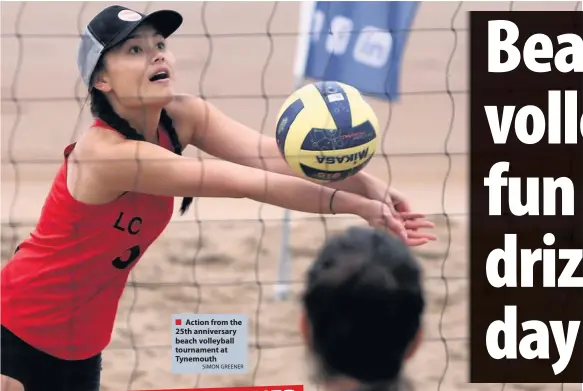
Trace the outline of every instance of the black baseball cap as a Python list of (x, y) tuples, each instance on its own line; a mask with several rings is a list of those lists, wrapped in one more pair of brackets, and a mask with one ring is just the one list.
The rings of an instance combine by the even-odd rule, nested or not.
[(90, 87), (91, 79), (96, 66), (102, 55), (108, 50), (126, 40), (137, 28), (146, 23), (151, 25), (166, 38), (175, 32), (182, 25), (183, 18), (178, 12), (170, 10), (161, 10), (153, 12), (147, 15), (119, 5), (113, 5), (104, 9), (90, 21), (81, 37), (77, 60), (80, 73), (85, 84)]

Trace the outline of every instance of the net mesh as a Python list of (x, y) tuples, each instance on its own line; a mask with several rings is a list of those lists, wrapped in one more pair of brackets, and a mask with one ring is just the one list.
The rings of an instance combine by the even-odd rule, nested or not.
[[(132, 272), (120, 304), (113, 340), (104, 353), (103, 390), (118, 390), (304, 383), (311, 390), (302, 342), (298, 332), (298, 296), (302, 291), (303, 274), (325, 237), (361, 221), (342, 217), (331, 218), (293, 213), (289, 241), (292, 261), (291, 300), (273, 301), (282, 226), (282, 210), (246, 200), (196, 199), (188, 216), (176, 217)], [(579, 390), (580, 384), (536, 385), (499, 384), (475, 385), (467, 384), (468, 311), (466, 174), (467, 146), (467, 12), (473, 10), (581, 10), (581, 2), (423, 2), (411, 30), (403, 64), (401, 102), (370, 101), (384, 126), (381, 145), (367, 171), (407, 193), (416, 209), (433, 216), (441, 240), (416, 250), (424, 264), (428, 297), (424, 343), (408, 367), (413, 384), (420, 390)], [(79, 35), (91, 17), (108, 4), (101, 2), (2, 2), (2, 260), (9, 258), (17, 244), (28, 235), (36, 221), (53, 176), (61, 160), (62, 148), (77, 137), (90, 122), (84, 91), (74, 61)], [(147, 3), (133, 2), (122, 4), (147, 13), (160, 8), (173, 8), (185, 15), (185, 23), (170, 42), (177, 61), (181, 90), (207, 99), (234, 118), (266, 134), (273, 134), (276, 112), (294, 86), (292, 68), (298, 31), (298, 2), (268, 3), (181, 2)], [(171, 375), (170, 322), (171, 313), (202, 313), (249, 313), (251, 331), (251, 371), (244, 375)], [(204, 160), (213, 158), (190, 147), (184, 154)]]

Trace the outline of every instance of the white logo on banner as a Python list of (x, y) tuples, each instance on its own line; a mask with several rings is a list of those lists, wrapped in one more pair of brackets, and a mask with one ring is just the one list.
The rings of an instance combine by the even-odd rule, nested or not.
[(344, 54), (350, 41), (353, 28), (353, 22), (349, 19), (343, 16), (335, 16), (330, 23), (330, 32), (326, 41), (326, 50), (330, 53), (338, 55)]
[(388, 31), (377, 28), (373, 26), (366, 26), (360, 33), (354, 48), (353, 56), (356, 61), (368, 66), (376, 68), (383, 68), (388, 62), (392, 45), (392, 36)]
[[(393, 42), (393, 36), (386, 30), (371, 26), (365, 26), (358, 34), (353, 51), (352, 55), (355, 61), (364, 65), (375, 68), (382, 68), (386, 66), (389, 60)], [(344, 55), (347, 49), (354, 31), (354, 24), (352, 20), (344, 16), (339, 15), (332, 18), (330, 25), (330, 31), (326, 32), (326, 36), (325, 48), (328, 53), (335, 55)], [(325, 16), (322, 11), (316, 10), (313, 17), (312, 34), (312, 39), (315, 43), (321, 39)]]

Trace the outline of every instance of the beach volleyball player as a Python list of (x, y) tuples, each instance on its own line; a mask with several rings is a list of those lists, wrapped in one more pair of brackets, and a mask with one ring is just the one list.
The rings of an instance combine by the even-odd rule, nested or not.
[[(346, 180), (324, 186), (296, 176), (280, 155), (275, 140), (264, 136), (227, 117), (211, 105), (197, 98), (174, 93), (174, 59), (165, 41), (182, 23), (181, 15), (173, 11), (159, 11), (146, 15), (118, 6), (104, 8), (89, 24), (82, 37), (78, 55), (79, 72), (90, 90), (91, 108), (95, 121), (76, 143), (65, 148), (63, 162), (55, 177), (36, 226), (29, 238), (21, 242), (1, 273), (1, 353), (3, 390), (28, 390), (91, 391), (99, 389), (102, 351), (110, 342), (117, 306), (131, 269), (168, 224), (173, 212), (173, 197), (183, 197), (181, 212), (185, 212), (194, 197), (247, 198), (293, 210), (315, 213), (359, 215), (372, 226), (389, 230), (410, 245), (420, 245), (435, 237), (418, 229), (432, 226), (422, 215), (411, 212), (403, 196), (393, 191), (385, 197), (386, 184), (362, 172)], [(219, 158), (202, 162), (181, 156), (182, 150), (191, 144)], [(264, 162), (257, 153), (259, 144), (266, 158)]]

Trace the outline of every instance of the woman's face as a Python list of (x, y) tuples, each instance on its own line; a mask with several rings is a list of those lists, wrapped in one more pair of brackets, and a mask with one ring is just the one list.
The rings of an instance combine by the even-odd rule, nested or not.
[(97, 79), (95, 86), (118, 101), (122, 105), (132, 107), (144, 105), (157, 105), (164, 106), (171, 100), (174, 94), (173, 88), (174, 72), (174, 58), (171, 53), (166, 47), (165, 39), (151, 26), (145, 25), (137, 29), (125, 42), (107, 52), (104, 58), (105, 69)]

